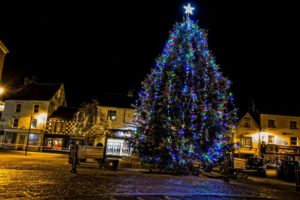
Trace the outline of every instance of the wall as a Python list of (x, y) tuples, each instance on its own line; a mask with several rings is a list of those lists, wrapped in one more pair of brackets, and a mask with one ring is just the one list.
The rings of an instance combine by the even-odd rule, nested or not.
[[(269, 114), (261, 114), (261, 126), (263, 134), (262, 139), (267, 145), (268, 141), (268, 135), (274, 135), (275, 137), (275, 144), (280, 145), (286, 145), (290, 146), (291, 145), (290, 140), (291, 137), (297, 137), (297, 145), (300, 145), (299, 141), (300, 137), (300, 129), (299, 131), (300, 123), (300, 117), (292, 116), (271, 115)], [(275, 128), (269, 128), (268, 126), (268, 122), (269, 118), (271, 120), (275, 120)], [(296, 121), (297, 123), (297, 128), (295, 129), (290, 129), (290, 121)]]
[[(12, 127), (13, 118), (19, 118), (19, 128), (28, 129), (29, 127), (31, 116), (32, 116), (37, 119), (37, 129), (41, 130), (45, 130), (46, 126), (47, 116), (49, 104), (49, 102), (45, 101), (23, 101), (7, 100), (5, 103), (5, 109), (2, 114), (2, 119), (1, 121), (4, 126), (8, 128)], [(37, 105), (36, 104), (40, 106), (39, 108), (39, 112), (37, 113), (33, 113), (34, 105)], [(21, 104), (21, 111), (20, 113), (16, 113), (16, 106), (17, 104)]]
[(126, 108), (122, 108), (103, 106), (99, 106), (99, 107), (101, 111), (104, 115), (105, 119), (108, 119), (108, 112), (109, 110), (116, 111), (116, 120), (112, 120), (111, 123), (111, 127), (112, 129), (116, 129), (121, 128), (128, 127), (129, 124), (133, 124), (134, 114), (134, 109)]
[[(234, 143), (240, 142), (239, 143), (241, 144), (242, 141), (241, 141), (243, 137), (251, 137), (252, 139), (252, 146), (250, 147), (246, 147), (240, 146), (235, 152), (235, 153), (248, 154), (253, 154), (258, 156), (259, 154), (259, 136), (260, 130), (259, 126), (249, 113), (246, 113), (239, 121), (237, 124), (234, 136)], [(250, 122), (250, 127), (245, 127), (245, 121)]]

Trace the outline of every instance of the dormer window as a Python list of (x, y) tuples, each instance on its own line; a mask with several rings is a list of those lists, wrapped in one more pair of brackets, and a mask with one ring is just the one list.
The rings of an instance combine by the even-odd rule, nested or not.
[(271, 128), (276, 128), (275, 125), (275, 120), (273, 120), (269, 119), (268, 122), (268, 127)]
[(290, 121), (290, 129), (297, 129), (297, 121)]

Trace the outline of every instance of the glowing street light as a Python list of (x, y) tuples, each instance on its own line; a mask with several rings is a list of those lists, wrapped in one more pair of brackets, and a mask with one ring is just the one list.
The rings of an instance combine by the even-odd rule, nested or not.
[(3, 86), (0, 86), (0, 96), (4, 94), (5, 90)]

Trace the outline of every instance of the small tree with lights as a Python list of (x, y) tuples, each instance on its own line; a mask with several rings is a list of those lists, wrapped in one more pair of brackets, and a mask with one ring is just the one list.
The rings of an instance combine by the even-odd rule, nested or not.
[(84, 137), (86, 145), (87, 144), (88, 144), (90, 139), (91, 140), (95, 139), (95, 137), (100, 136), (105, 136), (108, 132), (110, 129), (110, 122), (106, 119), (104, 115), (99, 109), (99, 102), (96, 100), (92, 100), (91, 102), (87, 103), (83, 103), (81, 107), (77, 113), (76, 112), (73, 119), (72, 134), (76, 136)]
[(225, 154), (229, 149), (236, 120), (236, 110), (233, 104), (233, 97), (230, 91), (230, 81), (223, 76), (214, 58), (208, 49), (206, 32), (198, 27), (197, 23), (190, 19), (189, 15), (193, 13), (193, 9), (190, 5), (184, 6), (186, 10), (186, 15), (182, 23), (176, 23), (172, 30), (162, 53), (156, 61), (156, 65), (144, 80), (136, 105), (136, 110), (138, 118), (138, 125), (137, 130), (131, 140), (131, 145), (135, 147), (141, 158), (146, 162), (157, 164), (161, 169), (177, 171), (190, 171), (194, 163), (199, 161), (203, 164), (211, 167), (221, 163), (224, 159)]

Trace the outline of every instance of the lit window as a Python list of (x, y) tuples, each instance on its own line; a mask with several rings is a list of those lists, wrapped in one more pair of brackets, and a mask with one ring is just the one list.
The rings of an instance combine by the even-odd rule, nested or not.
[(38, 113), (39, 111), (39, 105), (34, 105), (34, 113)]
[(13, 127), (18, 127), (19, 121), (19, 119), (18, 118), (14, 118), (13, 121)]
[(66, 130), (66, 124), (65, 123), (61, 123), (61, 131), (63, 134)]
[(29, 145), (38, 145), (39, 135), (37, 134), (29, 134)]
[(16, 113), (20, 113), (21, 111), (21, 104), (17, 104), (16, 107), (16, 111), (15, 109)]
[(297, 129), (297, 121), (290, 121), (290, 129)]
[(56, 123), (55, 122), (51, 122), (50, 129), (51, 133), (55, 132), (55, 127)]
[(59, 122), (56, 123), (56, 128), (55, 132), (61, 132), (61, 130), (62, 124)]
[(250, 137), (244, 137), (243, 136), (241, 145), (244, 147), (252, 147), (252, 138)]
[(268, 127), (271, 128), (275, 128), (275, 120), (268, 120)]
[(291, 137), (290, 140), (291, 145), (297, 145), (297, 137)]
[(269, 135), (268, 138), (268, 143), (270, 144), (274, 144), (275, 142), (275, 136), (271, 135)]
[(107, 140), (106, 155), (119, 156), (130, 156), (130, 152), (129, 147), (125, 141), (126, 140), (116, 139), (109, 139)]
[(113, 121), (116, 120), (116, 111), (110, 110), (108, 112), (108, 118)]
[(37, 128), (37, 119), (32, 119), (31, 126), (31, 128)]

